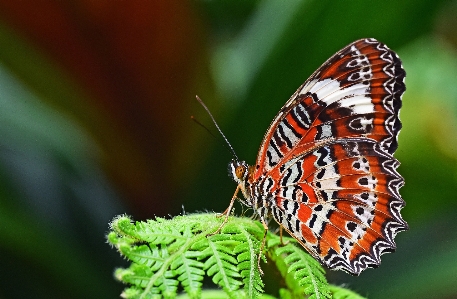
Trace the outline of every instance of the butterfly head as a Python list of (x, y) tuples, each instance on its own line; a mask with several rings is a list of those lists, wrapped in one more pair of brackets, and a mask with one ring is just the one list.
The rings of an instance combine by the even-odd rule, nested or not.
[(242, 188), (243, 192), (246, 187), (246, 183), (248, 182), (249, 178), (253, 173), (254, 168), (253, 167), (248, 165), (245, 161), (241, 161), (234, 159), (229, 163), (228, 170), (229, 170), (229, 174), (234, 180), (241, 188)]
[(228, 168), (229, 174), (235, 181), (238, 184), (244, 185), (245, 180), (246, 181), (248, 173), (248, 166), (246, 162), (244, 161), (239, 161), (234, 159), (229, 163)]

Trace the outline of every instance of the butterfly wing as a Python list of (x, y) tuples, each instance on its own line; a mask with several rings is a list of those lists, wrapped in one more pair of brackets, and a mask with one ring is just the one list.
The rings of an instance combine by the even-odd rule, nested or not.
[(363, 39), (350, 44), (335, 54), (320, 67), (289, 99), (272, 122), (263, 140), (256, 162), (258, 166), (257, 177), (273, 168), (282, 160), (287, 160), (293, 149), (299, 145), (332, 137), (333, 138), (357, 136), (365, 136), (379, 141), (385, 151), (393, 154), (397, 147), (397, 137), (401, 127), (398, 116), (401, 105), (401, 96), (405, 90), (404, 78), (405, 74), (398, 56), (386, 46), (373, 39)]
[(405, 74), (398, 56), (384, 45), (373, 39), (364, 39), (352, 43), (334, 55), (317, 70), (294, 94), (276, 116), (265, 136), (257, 160), (254, 184), (259, 186), (260, 197), (269, 197), (271, 209), (274, 219), (302, 244), (314, 257), (332, 269), (340, 269), (356, 275), (368, 267), (374, 267), (380, 264), (380, 255), (395, 249), (394, 237), (400, 231), (408, 229), (399, 211), (405, 204), (398, 192), (404, 181), (396, 170), (400, 163), (392, 156), (397, 147), (397, 138), (401, 125), (398, 115), (401, 104), (401, 96), (405, 89), (404, 80)]
[(379, 143), (369, 139), (348, 138), (329, 143), (310, 152), (293, 159), (266, 177), (279, 177), (278, 184), (274, 187), (272, 208), (273, 218), (293, 236), (316, 258), (331, 269), (340, 269), (356, 275), (368, 267), (374, 267), (380, 264), (380, 255), (395, 249), (394, 236), (400, 231), (405, 230), (407, 226), (400, 216), (400, 209), (405, 205), (397, 190), (403, 185), (403, 180), (396, 170), (398, 163), (391, 155), (383, 151)]

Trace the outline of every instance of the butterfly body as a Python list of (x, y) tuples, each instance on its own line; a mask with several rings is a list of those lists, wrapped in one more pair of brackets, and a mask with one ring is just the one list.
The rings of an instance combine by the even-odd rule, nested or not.
[(244, 196), (243, 203), (253, 208), (265, 225), (267, 219), (271, 217), (303, 246), (312, 256), (331, 269), (338, 269), (357, 275), (368, 267), (377, 267), (380, 262), (380, 255), (395, 249), (394, 237), (400, 231), (408, 229), (399, 211), (405, 204), (399, 193), (404, 181), (397, 171), (399, 162), (392, 156), (398, 146), (397, 137), (401, 127), (399, 116), (402, 95), (405, 89), (404, 80), (405, 74), (398, 56), (383, 44), (373, 39), (363, 39), (348, 45), (325, 62), (292, 96), (281, 109), (264, 136), (254, 167), (234, 159), (229, 165), (229, 170)]

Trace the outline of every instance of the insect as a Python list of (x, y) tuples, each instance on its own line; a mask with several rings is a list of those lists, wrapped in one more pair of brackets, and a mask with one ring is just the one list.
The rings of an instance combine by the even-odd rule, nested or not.
[(332, 56), (302, 84), (281, 109), (272, 122), (262, 141), (255, 165), (251, 166), (235, 157), (229, 164), (229, 172), (238, 186), (228, 208), (224, 213), (227, 218), (240, 190), (243, 196), (242, 203), (254, 209), (266, 229), (268, 219), (272, 218), (293, 237), (316, 259), (322, 264), (333, 270), (342, 270), (357, 276), (368, 267), (378, 267), (381, 254), (394, 251), (396, 247), (394, 239), (397, 233), (408, 229), (407, 223), (401, 218), (400, 211), (405, 204), (398, 191), (404, 184), (404, 180), (397, 171), (399, 163), (393, 156), (398, 145), (397, 139), (401, 126), (399, 111), (402, 105), (401, 98), (405, 90), (404, 80), (406, 75), (399, 57), (385, 45), (370, 37), (353, 42)]

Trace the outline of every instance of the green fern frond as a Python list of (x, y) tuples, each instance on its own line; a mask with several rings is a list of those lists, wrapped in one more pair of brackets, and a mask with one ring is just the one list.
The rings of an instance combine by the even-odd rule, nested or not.
[[(120, 253), (130, 260), (133, 264), (127, 269), (116, 270), (116, 278), (135, 287), (125, 291), (123, 296), (130, 298), (153, 298), (159, 295), (170, 298), (175, 297), (180, 283), (185, 291), (193, 298), (198, 298), (201, 293), (202, 281), (206, 273), (218, 285), (232, 298), (247, 297), (254, 297), (261, 292), (263, 286), (257, 269), (251, 259), (260, 250), (257, 238), (262, 232), (254, 221), (232, 221), (231, 217), (220, 234), (208, 235), (217, 230), (223, 220), (210, 214), (197, 214), (199, 215), (180, 216), (169, 220), (160, 218), (152, 221), (132, 223), (131, 219), (125, 216), (115, 218), (111, 224), (112, 231), (108, 236), (108, 241), (118, 249)], [(254, 254), (246, 260), (245, 253)], [(249, 264), (240, 264), (239, 259)], [(239, 290), (244, 285), (246, 290)], [(247, 242), (247, 247), (241, 243)], [(138, 293), (138, 287), (143, 290)], [(249, 234), (253, 230), (255, 235)]]
[(260, 250), (261, 244), (263, 238), (264, 232), (263, 226), (259, 225), (253, 226), (251, 221), (248, 225), (228, 225), (223, 231), (232, 233), (233, 235), (232, 239), (238, 241), (239, 243), (234, 249), (233, 251), (236, 256), (238, 264), (237, 266), (242, 276), (247, 298), (257, 298), (263, 291), (264, 284), (263, 284), (258, 267), (258, 254), (264, 255)]
[(260, 273), (258, 270), (258, 255), (263, 254), (260, 250), (260, 242), (251, 236), (248, 231), (242, 229), (239, 234), (238, 234), (233, 237), (241, 243), (234, 248), (234, 253), (237, 255), (238, 267), (243, 278), (243, 282), (245, 286), (245, 289), (249, 298), (254, 298), (264, 291), (263, 290), (264, 285), (261, 279)]
[(332, 285), (330, 285), (329, 288), (333, 296), (333, 299), (366, 299), (366, 298), (354, 292), (343, 287)]
[[(264, 228), (260, 222), (245, 218), (230, 217), (219, 233), (212, 235), (220, 226), (225, 219), (212, 214), (194, 214), (165, 219), (161, 218), (135, 223), (127, 216), (123, 215), (115, 218), (110, 225), (111, 232), (107, 236), (108, 242), (112, 245), (132, 263), (127, 269), (116, 269), (115, 277), (129, 286), (120, 295), (124, 298), (135, 299), (176, 298), (180, 286), (186, 293), (185, 298), (199, 298), (207, 296), (208, 292), (202, 290), (202, 282), (205, 277), (211, 277), (213, 282), (224, 291), (210, 291), (212, 298), (224, 298), (222, 294), (231, 298), (274, 298), (263, 293), (264, 286), (258, 266), (258, 255), (264, 256), (261, 246), (264, 235)], [(303, 298), (304, 293), (314, 299), (330, 298), (331, 294), (340, 299), (361, 299), (359, 295), (340, 287), (329, 286), (325, 278), (323, 267), (300, 247), (293, 245), (294, 240), (289, 238), (285, 246), (281, 245), (280, 238), (269, 232), (266, 237), (267, 245), (264, 251), (277, 267), (286, 283), (287, 289), (278, 290), (281, 298)]]
[(150, 268), (146, 266), (133, 263), (128, 269), (117, 269), (115, 272), (115, 277), (119, 280), (129, 284), (143, 288), (146, 287), (153, 273)]
[(237, 261), (233, 256), (233, 246), (233, 240), (225, 240), (231, 236), (227, 235), (221, 234), (208, 238), (208, 247), (202, 252), (202, 256), (207, 257), (204, 267), (208, 275), (213, 277), (213, 282), (222, 287), (231, 298), (235, 298), (235, 291), (243, 284), (240, 280), (241, 274), (240, 274), (236, 265)]
[[(297, 284), (303, 288), (304, 294), (309, 295), (309, 299), (318, 299), (331, 298), (331, 294), (328, 285), (328, 283), (324, 275), (325, 271), (319, 263), (311, 256), (302, 249), (297, 247), (291, 242), (290, 242), (283, 246), (278, 246), (275, 250), (275, 254), (279, 257), (275, 260), (277, 264), (282, 263), (286, 265), (287, 269), (287, 273), (293, 273), (293, 279), (292, 285)], [(296, 291), (295, 287), (290, 288)], [(284, 266), (278, 265), (279, 268)]]
[(193, 259), (196, 255), (192, 255), (190, 252), (186, 252), (185, 254), (181, 256), (174, 260), (170, 267), (178, 277), (178, 281), (179, 280), (183, 286), (185, 291), (189, 294), (190, 298), (199, 298), (201, 293), (202, 281), (204, 277), (205, 273), (203, 270), (204, 264), (198, 261)]

